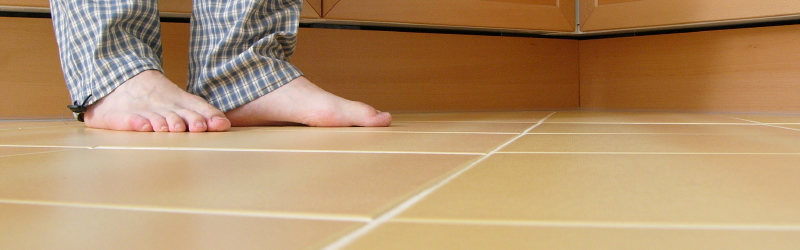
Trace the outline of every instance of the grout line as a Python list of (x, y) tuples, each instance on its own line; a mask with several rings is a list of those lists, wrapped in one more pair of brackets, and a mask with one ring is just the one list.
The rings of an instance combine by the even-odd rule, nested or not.
[(749, 120), (741, 118), (734, 117), (722, 115), (718, 115), (721, 116), (731, 118), (744, 121), (755, 123), (759, 125), (762, 125), (770, 127), (785, 129), (787, 130), (800, 131), (800, 129), (798, 129), (783, 127), (772, 124), (768, 124), (756, 121)]
[(350, 222), (360, 222), (364, 223), (372, 221), (368, 217), (347, 216), (330, 216), (294, 213), (266, 212), (253, 212), (229, 210), (231, 211), (212, 210), (189, 208), (169, 208), (149, 207), (125, 205), (113, 205), (85, 203), (60, 202), (54, 201), (38, 201), (12, 200), (0, 199), (0, 204), (34, 205), (41, 206), (62, 207), (92, 209), (117, 210), (123, 211), (150, 212), (182, 214), (211, 215), (228, 216), (267, 218), (284, 219), (315, 220)]
[(249, 131), (257, 131), (280, 132), (298, 132), (315, 131), (319, 131), (333, 133), (384, 133), (407, 134), (475, 134), (482, 135), (480, 134), (499, 135), (514, 135), (519, 133), (513, 132), (480, 132), (476, 131), (468, 132), (470, 131), (460, 132), (436, 131), (393, 131), (385, 130), (387, 131), (375, 130), (335, 130), (327, 131), (317, 130), (289, 129), (255, 129)]
[(364, 226), (348, 234), (323, 248), (329, 250), (340, 249), (348, 245), (374, 229), (400, 214), (432, 193), (450, 182), (467, 171), (468, 171), (503, 148), (524, 136), (530, 131), (540, 125), (551, 116), (557, 112), (553, 112), (532, 126), (515, 137), (506, 142), (464, 168), (434, 185), (408, 199), (389, 211), (379, 216)]
[(622, 229), (661, 229), (684, 230), (730, 230), (753, 231), (800, 231), (800, 225), (741, 225), (703, 224), (646, 223), (627, 222), (588, 222), (566, 221), (508, 221), (486, 220), (458, 220), (436, 219), (398, 219), (394, 222), (402, 223), (425, 224), (438, 224), (476, 226), (514, 226), (537, 227), (585, 228)]
[(799, 153), (712, 153), (704, 153), (682, 152), (523, 152), (508, 151), (504, 152), (497, 152), (497, 154), (576, 154), (599, 155), (800, 155), (800, 151)]
[(350, 151), (346, 150), (294, 150), (286, 149), (288, 150), (276, 149), (241, 149), (233, 148), (229, 149), (221, 148), (195, 148), (173, 147), (127, 147), (105, 146), (97, 146), (90, 149), (115, 150), (147, 150), (162, 151), (201, 151), (224, 152), (265, 152), (288, 153), (340, 153), (363, 154), (411, 154), (434, 155), (474, 155), (479, 156), (486, 155), (486, 153), (464, 152), (430, 152), (418, 151), (420, 152), (412, 151), (360, 151), (354, 150)]
[(28, 153), (15, 154), (7, 155), (0, 155), (0, 158), (6, 157), (19, 156), (31, 155), (38, 154), (54, 153), (59, 152), (70, 151), (74, 150), (78, 150), (79, 149), (71, 148), (53, 148), (53, 150), (51, 151), (34, 152)]
[(8, 147), (29, 148), (51, 148), (72, 149), (91, 149), (95, 147), (89, 146), (63, 146), (43, 145), (16, 145), (4, 144), (0, 144), (0, 147)]
[(576, 124), (599, 125), (715, 125), (748, 126), (754, 126), (759, 124), (739, 123), (711, 123), (689, 122), (680, 123), (660, 122), (662, 123), (656, 122), (548, 122), (545, 124)]

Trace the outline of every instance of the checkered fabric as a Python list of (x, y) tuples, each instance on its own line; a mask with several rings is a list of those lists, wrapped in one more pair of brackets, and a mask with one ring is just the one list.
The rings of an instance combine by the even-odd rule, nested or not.
[[(267, 94), (303, 74), (288, 61), (295, 48), (302, 0), (230, 0), (226, 1), (194, 0), (191, 27), (190, 63), (188, 91), (202, 97), (224, 112), (234, 109)], [(163, 71), (161, 67), (161, 46), (160, 27), (156, 0), (51, 0), (51, 8), (65, 77), (73, 100), (81, 103), (86, 99), (88, 105), (105, 96), (127, 80), (145, 70), (153, 69)]]

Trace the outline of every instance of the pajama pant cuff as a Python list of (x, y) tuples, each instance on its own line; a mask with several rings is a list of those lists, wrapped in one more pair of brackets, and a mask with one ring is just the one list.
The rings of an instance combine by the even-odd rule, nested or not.
[(101, 79), (96, 81), (104, 81), (102, 82), (93, 82), (85, 83), (85, 86), (96, 86), (100, 85), (104, 87), (97, 87), (83, 88), (87, 92), (80, 92), (72, 96), (73, 102), (80, 104), (84, 104), (88, 106), (96, 102), (102, 98), (108, 95), (124, 83), (141, 73), (148, 70), (157, 70), (163, 73), (163, 69), (157, 61), (149, 60), (144, 60), (139, 62), (132, 62), (114, 69), (110, 69), (106, 72), (97, 72), (97, 74), (103, 74), (105, 75), (89, 78), (92, 79)]

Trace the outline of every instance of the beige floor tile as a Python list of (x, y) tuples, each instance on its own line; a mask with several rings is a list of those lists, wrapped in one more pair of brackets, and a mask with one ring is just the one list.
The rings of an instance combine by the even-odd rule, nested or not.
[(563, 112), (558, 112), (545, 121), (549, 123), (684, 123), (695, 124), (720, 123), (725, 124), (732, 123), (736, 124), (749, 123), (745, 121), (713, 114), (677, 113), (645, 112), (602, 112), (580, 111), (565, 111)]
[(433, 152), (476, 153), (487, 153), (514, 137), (514, 134), (480, 134), (418, 133), (396, 133), (328, 132), (323, 129), (300, 131), (279, 131), (259, 130), (255, 128), (236, 129), (223, 133), (151, 133), (125, 132), (80, 128), (55, 128), (48, 129), (0, 131), (0, 137), (4, 138), (1, 145), (70, 146), (133, 147), (168, 148), (192, 148), (242, 150), (320, 150), (324, 151)]
[(800, 114), (788, 115), (781, 115), (759, 114), (724, 114), (726, 116), (744, 119), (757, 122), (766, 123), (789, 123), (800, 124)]
[(34, 121), (26, 121), (4, 120), (0, 120), (0, 130), (17, 129), (37, 128), (48, 127), (78, 126), (83, 126), (83, 123), (77, 121), (69, 120), (62, 120), (54, 121), (50, 120)]
[(0, 162), (0, 199), (126, 206), (237, 212), (262, 214), (353, 217), (368, 218), (412, 195), (455, 170), (475, 160), (479, 156), (467, 155), (317, 153), (185, 151), (175, 150), (113, 150), (93, 149), (3, 158)]
[(393, 122), (391, 127), (368, 127), (370, 128), (358, 127), (328, 128), (321, 128), (298, 126), (274, 127), (258, 127), (257, 130), (280, 131), (313, 131), (340, 132), (384, 132), (407, 133), (522, 133), (536, 123), (509, 123), (487, 122)]
[(592, 124), (570, 123), (544, 123), (529, 132), (535, 134), (637, 134), (677, 134), (722, 135), (800, 135), (800, 131), (795, 131), (767, 126), (762, 125), (740, 124), (735, 125), (731, 124), (722, 125), (708, 124)]
[(800, 136), (786, 135), (695, 135), (673, 134), (530, 134), (520, 138), (502, 149), (501, 152), (596, 152), (618, 153), (622, 152), (639, 153), (800, 153)]
[(729, 230), (681, 230), (649, 229), (579, 228), (474, 225), (444, 224), (419, 224), (395, 222), (383, 225), (343, 249), (614, 249), (785, 249), (795, 249), (800, 243), (800, 232), (749, 231)]
[(69, 150), (71, 149), (59, 148), (55, 148), (33, 147), (8, 147), (0, 146), (0, 157), (9, 156), (29, 154), (43, 153)]
[(305, 249), (322, 246), (340, 236), (358, 227), (361, 223), (329, 221), (304, 220), (170, 213), (45, 206), (6, 204), (0, 203), (0, 234), (0, 248), (5, 249)]
[(531, 221), (535, 222), (666, 225), (756, 226), (800, 226), (800, 172), (800, 155), (655, 155), (495, 154), (398, 216), (402, 219), (417, 219), (490, 221), (499, 223)]
[(546, 117), (552, 113), (551, 111), (534, 111), (530, 112), (476, 112), (454, 113), (405, 113), (393, 114), (394, 121), (405, 122), (414, 121), (437, 122), (512, 122), (535, 123)]

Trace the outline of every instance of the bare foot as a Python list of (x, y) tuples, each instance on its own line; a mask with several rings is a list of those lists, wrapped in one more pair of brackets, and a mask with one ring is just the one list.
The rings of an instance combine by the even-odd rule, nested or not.
[(87, 127), (115, 130), (153, 132), (186, 132), (227, 131), (230, 127), (230, 122), (222, 112), (200, 97), (191, 94), (181, 89), (165, 77), (161, 72), (154, 70), (149, 70), (141, 73), (124, 83), (111, 93), (88, 107), (84, 117)]
[(389, 113), (381, 112), (366, 104), (347, 100), (323, 90), (312, 83), (304, 77), (300, 77), (281, 87), (253, 101), (226, 113), (233, 126), (279, 125), (289, 123), (302, 124), (319, 127), (339, 127), (356, 126), (373, 127), (390, 126), (392, 118)]

